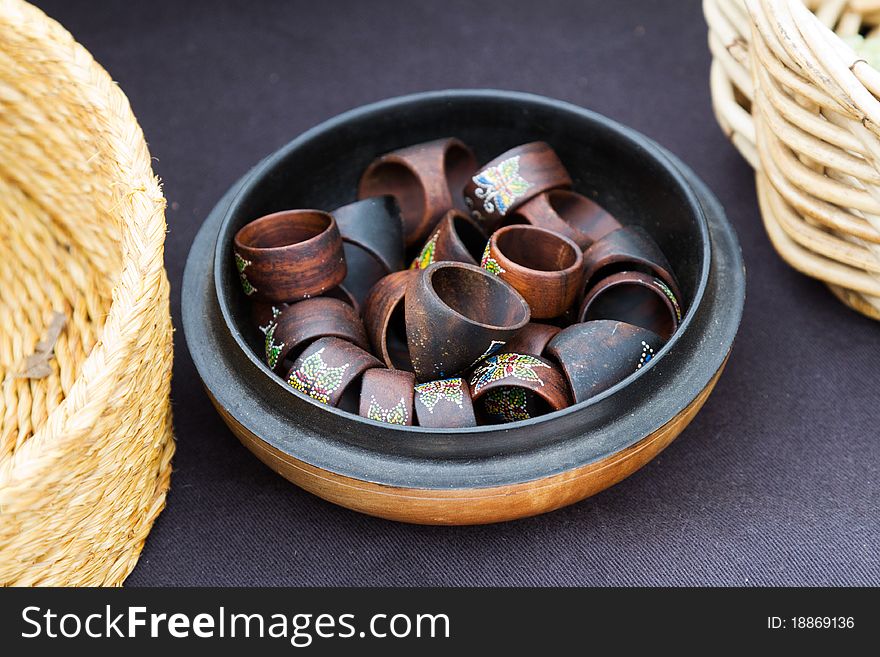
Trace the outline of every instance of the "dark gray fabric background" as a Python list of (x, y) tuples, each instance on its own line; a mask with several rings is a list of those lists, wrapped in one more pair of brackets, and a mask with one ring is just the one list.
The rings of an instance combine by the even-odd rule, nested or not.
[(268, 2), (157, 2), (42, 0), (37, 3), (71, 30), (126, 91), (146, 134), (169, 202), (166, 262), (173, 288), (173, 315), (179, 328), (180, 285), (186, 254), (199, 225), (224, 190), (259, 159), (314, 124), (357, 105), (408, 92), (455, 87), (492, 87), (531, 91), (587, 106), (645, 132), (688, 162), (719, 196), (739, 233), (750, 278), (745, 316), (728, 369), (702, 412), (676, 442), (647, 467), (619, 485), (583, 503), (542, 517), (495, 526), (466, 528), (416, 527), (377, 520), (331, 505), (296, 488), (259, 463), (226, 429), (202, 391), (181, 333), (177, 332), (173, 392), (178, 448), (169, 500), (128, 583), (134, 585), (648, 585), (880, 584), (878, 345), (880, 326), (844, 308), (819, 284), (792, 271), (775, 256), (760, 224), (751, 172), (716, 126), (710, 108), (706, 30), (699, 2), (561, 1), (487, 3), (451, 2)]

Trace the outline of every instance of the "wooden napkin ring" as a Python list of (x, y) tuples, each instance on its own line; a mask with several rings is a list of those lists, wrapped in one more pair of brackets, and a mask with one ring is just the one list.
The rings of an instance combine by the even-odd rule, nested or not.
[(550, 341), (547, 347), (547, 354), (560, 364), (576, 403), (584, 401), (612, 387), (646, 365), (666, 342), (651, 331), (622, 322), (609, 320), (598, 320), (572, 325), (564, 329)]
[(419, 254), (412, 262), (411, 268), (423, 269), (435, 262), (444, 261), (456, 261), (477, 265), (484, 250), (487, 238), (479, 224), (469, 215), (459, 210), (450, 210), (439, 223), (433, 234), (429, 237)]
[(526, 223), (551, 230), (572, 239), (583, 249), (587, 248), (594, 242), (610, 232), (622, 227), (616, 219), (595, 202), (582, 195), (570, 190), (556, 189), (539, 194), (519, 207), (505, 223)]
[(407, 426), (413, 423), (414, 375), (410, 372), (380, 368), (376, 368), (365, 371), (362, 379), (359, 412), (361, 416), (380, 422)]
[(527, 354), (505, 353), (486, 357), (476, 366), (470, 378), (471, 397), (475, 403), (485, 396), (483, 410), (495, 421), (514, 421), (527, 419), (535, 415), (538, 407), (533, 395), (544, 401), (549, 410), (559, 410), (571, 405), (571, 398), (565, 378), (556, 366), (546, 359)]
[(381, 363), (373, 356), (359, 347), (339, 338), (326, 337), (317, 340), (307, 347), (295, 361), (286, 376), (287, 383), (295, 390), (319, 402), (333, 406), (338, 404), (346, 388), (365, 371), (371, 368), (381, 367)]
[(386, 276), (374, 285), (364, 303), (364, 322), (367, 334), (374, 352), (378, 354), (388, 368), (410, 370), (412, 367), (407, 347), (403, 300), (407, 289), (408, 283), (418, 275), (418, 270), (403, 270)]
[(342, 284), (360, 303), (364, 300), (374, 284), (383, 277), (403, 268), (404, 251), (400, 213), (394, 197), (386, 195), (362, 200), (338, 208), (332, 212), (342, 237), (347, 266), (347, 275)]
[(339, 285), (346, 276), (346, 263), (343, 253), (341, 237), (334, 218), (330, 214), (316, 210), (290, 210), (267, 215), (248, 223), (238, 231), (234, 239), (234, 260), (245, 294), (255, 300), (275, 302), (292, 302), (318, 295)]
[(535, 322), (531, 322), (522, 329), (499, 350), (499, 353), (517, 353), (538, 356), (542, 356), (546, 346), (553, 337), (560, 332), (561, 327)]
[(282, 302), (273, 303), (256, 301), (251, 304), (251, 311), (250, 315), (253, 326), (264, 333), (267, 326), (275, 321), (277, 317), (289, 304)]
[(334, 298), (344, 302), (351, 306), (360, 315), (361, 307), (359, 302), (348, 288), (343, 284), (342, 284), (330, 290), (329, 290), (322, 295), (325, 297)]
[(493, 233), (486, 247), (480, 266), (497, 275), (515, 288), (528, 301), (532, 317), (537, 319), (558, 317), (574, 304), (583, 287), (584, 259), (579, 246), (568, 238), (549, 230), (528, 225), (510, 225), (502, 228)]
[(383, 266), (386, 274), (402, 269), (404, 250), (402, 232), (402, 222), (398, 206), (393, 196), (386, 195), (362, 200), (334, 209), (331, 213), (336, 220), (343, 241), (355, 244), (369, 253)]
[(680, 324), (682, 315), (680, 304), (676, 296), (666, 283), (655, 277), (639, 272), (618, 272), (601, 280), (589, 290), (579, 310), (578, 321), (583, 322), (602, 319), (623, 321), (652, 331), (665, 340), (669, 339)]
[(662, 280), (672, 291), (676, 298), (681, 299), (681, 294), (669, 263), (667, 259), (652, 237), (641, 226), (627, 226), (609, 233), (589, 247), (584, 253), (586, 271), (585, 276), (585, 292), (591, 288), (600, 280), (611, 274), (623, 271), (640, 271), (654, 276)]
[(405, 296), (405, 310), (407, 341), (417, 381), (422, 382), (454, 376), (468, 368), (484, 355), (495, 352), (529, 322), (529, 306), (516, 290), (501, 279), (476, 266), (457, 262), (438, 262), (423, 270), (413, 270), (417, 275), (409, 281)]
[[(283, 302), (266, 302), (254, 301), (251, 305), (251, 321), (254, 327), (265, 333), (265, 327), (277, 317), (280, 312), (287, 308), (290, 304)], [(360, 314), (360, 303), (342, 284), (324, 293), (322, 296), (337, 299), (346, 303), (352, 307), (356, 313)]]
[(462, 194), (462, 190), (477, 168), (477, 161), (472, 151), (459, 139), (447, 138), (424, 143), (397, 150), (382, 156), (372, 162), (361, 177), (358, 189), (358, 199), (388, 194), (395, 197), (399, 205), (403, 222), (403, 232), (404, 242), (407, 247), (420, 244), (426, 239), (442, 216), (452, 208), (466, 210)]
[(459, 428), (476, 426), (476, 421), (468, 383), (462, 377), (446, 378), (416, 385), (414, 389), (415, 394), (414, 401), (415, 412), (420, 426), (438, 428)]
[(571, 187), (572, 182), (570, 176), (552, 148), (546, 142), (530, 142), (509, 150), (491, 161), (472, 177), (464, 189), (465, 201), (474, 216), (484, 227), (485, 232), (491, 233), (508, 214), (524, 203), (537, 195), (550, 189)]
[(310, 342), (319, 338), (330, 336), (340, 338), (352, 343), (365, 350), (369, 350), (369, 343), (361, 319), (355, 310), (348, 304), (335, 298), (318, 297), (291, 304), (261, 328), (265, 336), (265, 359), (270, 368), (277, 369), (288, 356), (292, 358)]

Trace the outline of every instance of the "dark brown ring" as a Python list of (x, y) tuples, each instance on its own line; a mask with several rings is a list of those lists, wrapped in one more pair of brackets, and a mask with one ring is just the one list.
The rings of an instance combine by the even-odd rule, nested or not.
[(454, 209), (445, 214), (437, 226), (433, 234), (428, 239), (410, 267), (423, 269), (435, 262), (446, 261), (457, 261), (475, 265), (479, 263), (487, 239), (480, 226), (471, 216), (459, 210)]
[(414, 375), (410, 372), (381, 368), (375, 368), (366, 371), (362, 378), (359, 415), (375, 421), (406, 426), (413, 425)]
[(547, 143), (538, 141), (520, 145), (503, 153), (488, 163), (472, 177), (464, 189), (465, 202), (474, 216), (484, 227), (485, 232), (491, 233), (505, 216), (535, 196), (551, 189), (571, 187), (571, 177), (554, 151)]
[(561, 327), (535, 322), (531, 322), (523, 328), (510, 340), (506, 344), (498, 353), (517, 353), (538, 356), (542, 356), (546, 346), (553, 337), (560, 332)]
[(573, 305), (581, 291), (584, 273), (584, 257), (578, 245), (568, 238), (550, 230), (529, 225), (516, 224), (499, 229), (490, 238), (480, 266), (496, 274), (515, 288), (529, 303), (532, 317), (537, 319), (558, 317)]
[(331, 213), (335, 218), (343, 241), (356, 245), (366, 251), (382, 265), (385, 275), (402, 269), (404, 262), (404, 250), (402, 232), (402, 222), (398, 205), (393, 196), (386, 195), (364, 199), (338, 208)]
[(319, 339), (308, 346), (296, 360), (286, 375), (285, 379), (295, 392), (305, 395), (321, 403), (337, 406), (346, 388), (365, 371), (371, 368), (381, 367), (381, 363), (373, 356), (359, 347), (334, 336)]
[(288, 356), (292, 358), (295, 354), (313, 340), (323, 337), (337, 337), (352, 343), (365, 350), (369, 350), (369, 343), (361, 320), (356, 311), (348, 304), (338, 299), (326, 297), (318, 297), (291, 304), (265, 326), (261, 328), (265, 336), (264, 347), (266, 361), (271, 369), (279, 368)]
[(488, 413), (507, 422), (527, 419), (533, 415), (528, 410), (528, 395), (509, 394), (514, 390), (523, 390), (534, 394), (545, 401), (551, 410), (559, 410), (571, 405), (571, 397), (564, 377), (556, 365), (545, 359), (528, 354), (508, 353), (501, 353), (486, 358), (478, 364), (470, 378), (471, 397), (475, 402), (486, 396), (499, 396), (500, 407), (493, 411), (491, 407), (486, 409)]
[(529, 322), (529, 305), (516, 290), (504, 281), (480, 268), (470, 264), (454, 262), (439, 262), (423, 270), (412, 270), (419, 274), (410, 280), (405, 297), (405, 309), (407, 340), (417, 381), (422, 382), (454, 376), (468, 368), (485, 355), (495, 352)]
[(444, 428), (458, 428), (476, 426), (477, 422), (475, 416), (468, 383), (461, 376), (422, 383), (415, 386), (414, 406), (419, 425), (423, 427)]
[(334, 288), (325, 292), (323, 296), (338, 299), (348, 304), (359, 314), (361, 309), (359, 301), (354, 296), (350, 290), (343, 284), (342, 284)]
[(342, 284), (362, 306), (371, 288), (382, 278), (387, 275), (386, 269), (382, 263), (375, 259), (373, 255), (358, 245), (343, 240), (343, 249), (346, 260), (348, 272)]
[(623, 322), (608, 320), (596, 320), (567, 327), (551, 340), (546, 349), (548, 355), (560, 364), (576, 403), (583, 402), (619, 383), (646, 365), (666, 342), (651, 331)]
[(403, 253), (402, 222), (395, 198), (388, 195), (361, 200), (333, 210), (343, 241), (343, 246), (348, 270), (343, 285), (359, 303), (364, 301), (370, 290), (381, 278), (403, 268)]
[(539, 194), (519, 207), (507, 221), (509, 223), (526, 223), (558, 232), (573, 240), (583, 249), (587, 248), (595, 241), (612, 231), (623, 227), (615, 218), (595, 202), (582, 195), (570, 190), (556, 189)]
[(276, 320), (278, 315), (290, 304), (282, 302), (271, 303), (267, 302), (254, 301), (251, 305), (251, 321), (253, 325), (263, 333), (268, 330), (268, 326)]
[(409, 282), (418, 275), (418, 270), (404, 270), (387, 275), (373, 286), (364, 304), (364, 325), (374, 352), (382, 359), (387, 367), (393, 369), (411, 369), (408, 354), (401, 353), (406, 347), (405, 327), (401, 332), (400, 343), (395, 350), (390, 343), (390, 332), (395, 328), (392, 323), (398, 309), (403, 310), (400, 305), (404, 298)]
[(584, 322), (603, 319), (623, 321), (652, 331), (665, 340), (669, 339), (677, 328), (681, 320), (681, 308), (676, 296), (666, 283), (655, 277), (639, 272), (619, 272), (599, 281), (586, 295), (578, 313), (578, 322)]
[(266, 215), (247, 224), (236, 233), (234, 240), (234, 260), (245, 294), (255, 300), (275, 302), (292, 302), (318, 295), (340, 284), (346, 275), (346, 266), (340, 234), (334, 218), (328, 213), (316, 210), (289, 210)]
[[(290, 305), (284, 302), (268, 302), (254, 301), (251, 305), (251, 320), (254, 327), (265, 333), (267, 326), (276, 319), (280, 312)], [(324, 293), (322, 296), (337, 299), (346, 303), (352, 307), (356, 313), (360, 314), (360, 306), (357, 300), (342, 284)]]
[(477, 161), (472, 151), (459, 139), (447, 138), (424, 143), (397, 150), (379, 157), (370, 164), (362, 176), (358, 188), (358, 199), (388, 194), (395, 197), (400, 207), (403, 224), (404, 244), (408, 247), (422, 243), (447, 211), (453, 208), (467, 211), (461, 191), (477, 168)]
[(652, 237), (641, 226), (627, 226), (611, 232), (588, 248), (584, 253), (586, 271), (584, 294), (600, 280), (618, 271), (641, 271), (661, 279), (673, 292), (680, 301), (682, 297), (668, 260)]

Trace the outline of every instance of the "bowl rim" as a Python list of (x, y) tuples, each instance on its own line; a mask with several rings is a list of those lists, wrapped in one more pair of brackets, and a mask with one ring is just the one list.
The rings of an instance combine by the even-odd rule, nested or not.
[[(394, 432), (406, 434), (427, 434), (460, 435), (505, 432), (515, 428), (540, 425), (580, 412), (605, 400), (645, 376), (670, 351), (676, 346), (691, 324), (704, 298), (711, 266), (711, 243), (704, 209), (685, 176), (661, 147), (633, 129), (591, 110), (566, 102), (531, 93), (488, 89), (452, 89), (416, 93), (390, 98), (351, 109), (322, 122), (302, 133), (255, 165), (240, 182), (222, 217), (213, 251), (213, 276), (215, 283), (215, 295), (225, 324), (232, 338), (247, 358), (276, 386), (327, 413)], [(275, 375), (244, 339), (240, 331), (236, 330), (231, 310), (215, 282), (223, 279), (222, 271), (229, 263), (229, 254), (224, 251), (220, 237), (231, 230), (229, 226), (243, 197), (262, 181), (263, 177), (302, 145), (357, 119), (410, 105), (433, 101), (447, 101), (452, 100), (474, 100), (511, 101), (573, 114), (594, 123), (626, 140), (632, 148), (644, 151), (676, 182), (687, 203), (693, 208), (702, 248), (700, 272), (695, 290), (677, 330), (650, 362), (607, 390), (585, 401), (530, 419), (510, 423), (458, 428), (440, 428), (393, 425), (379, 422), (339, 408), (326, 405), (288, 386), (282, 378)]]

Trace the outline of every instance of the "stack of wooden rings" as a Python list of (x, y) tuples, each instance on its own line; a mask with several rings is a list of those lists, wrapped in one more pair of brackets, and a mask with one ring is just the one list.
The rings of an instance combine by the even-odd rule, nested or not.
[(652, 238), (642, 228), (623, 224), (590, 199), (572, 190), (572, 178), (552, 148), (544, 142), (523, 143), (479, 168), (472, 150), (452, 137), (416, 145), (379, 156), (364, 172), (357, 191), (360, 200), (328, 212), (311, 209), (285, 210), (256, 219), (237, 231), (233, 257), (244, 293), (252, 300), (253, 321), (264, 336), (264, 362), (294, 390), (322, 403), (353, 411), (381, 423), (449, 428), (525, 420), (590, 399), (617, 384), (649, 362), (681, 324), (682, 296), (668, 261)]

